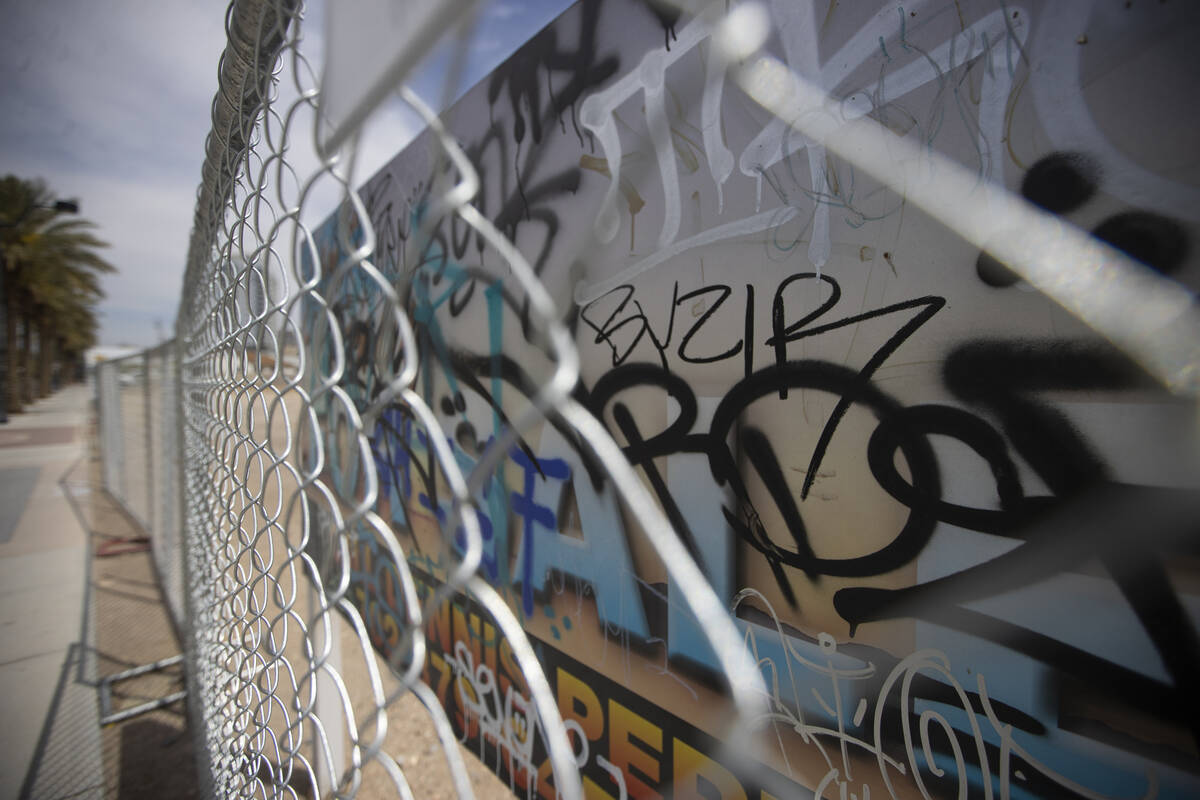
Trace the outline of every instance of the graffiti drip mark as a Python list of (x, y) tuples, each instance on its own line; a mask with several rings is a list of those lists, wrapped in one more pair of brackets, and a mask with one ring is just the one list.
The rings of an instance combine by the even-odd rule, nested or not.
[(662, 26), (664, 35), (664, 46), (668, 53), (671, 49), (671, 41), (677, 41), (676, 27), (682, 14), (682, 9), (673, 3), (666, 0), (646, 0), (646, 4), (651, 12)]

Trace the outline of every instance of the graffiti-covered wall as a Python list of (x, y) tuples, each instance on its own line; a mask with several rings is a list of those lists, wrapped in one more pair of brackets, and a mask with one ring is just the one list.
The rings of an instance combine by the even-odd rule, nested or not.
[[(523, 620), (575, 739), (589, 797), (788, 797), (802, 787), (824, 797), (1010, 796), (1187, 797), (1199, 792), (1200, 566), (1196, 526), (1171, 510), (1192, 503), (1200, 480), (1195, 406), (1158, 389), (1135, 364), (1004, 266), (905, 200), (911, 187), (883, 185), (766, 112), (728, 79), (705, 24), (631, 0), (583, 0), (540, 33), (449, 111), (447, 125), (480, 174), (476, 207), (519, 247), (555, 300), (582, 359), (575, 397), (605, 423), (737, 622), (771, 692), (757, 769), (724, 762), (718, 737), (727, 714), (713, 653), (671, 579), (593, 458), (555, 414), (525, 434), (476, 493), (484, 544), (481, 571)], [(770, 51), (827, 93), (830, 108), (879, 122), (936, 181), (940, 155), (1111, 244), (1183, 286), (1200, 285), (1200, 115), (1196, 111), (1198, 6), (1181, 2), (778, 2), (771, 4)], [(377, 239), (376, 264), (403, 297), (423, 360), (416, 386), (437, 416), (466, 475), (553, 371), (545, 337), (503, 258), (470, 227), (431, 204), (432, 187), (452, 171), (432, 136), (423, 135), (361, 189)], [(401, 405), (373, 407), (401, 364), (396, 330), (378, 288), (337, 271), (356, 234), (347, 211), (318, 233), (327, 308), (308, 302), (309, 331), (333, 313), (346, 337), (316, 342), (315, 353), (345, 358), (341, 387), (368, 419), (369, 463), (331, 420), (327, 470), (351, 498), (371, 467), (379, 479), (378, 513), (396, 529), (420, 587), (431, 592), (455, 561), (450, 504), (424, 426)], [(529, 707), (511, 649), (478, 604), (452, 596), (429, 625), (425, 679), (446, 706), (458, 734), (522, 794), (555, 795), (538, 739), (511, 723)], [(402, 628), (396, 564), (365, 533), (351, 557), (354, 597), (381, 652), (399, 646)]]

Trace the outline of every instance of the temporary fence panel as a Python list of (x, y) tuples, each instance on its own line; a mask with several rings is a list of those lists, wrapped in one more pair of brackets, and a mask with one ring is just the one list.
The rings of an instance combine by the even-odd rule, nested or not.
[(143, 528), (150, 530), (150, 503), (153, 493), (149, 484), (152, 479), (150, 447), (152, 443), (149, 427), (149, 406), (146, 351), (97, 364), (97, 393), (105, 488)]
[(122, 440), (122, 417), (120, 411), (120, 395), (118, 370), (115, 364), (101, 361), (95, 368), (95, 384), (98, 425), (99, 455), (101, 459), (101, 477), (106, 490), (115, 496), (122, 492), (124, 471)]
[(147, 534), (168, 607), (177, 628), (184, 618), (179, 482), (178, 374), (174, 340), (142, 352), (98, 363), (95, 372), (98, 419), (98, 435), (104, 487)]
[(183, 570), (180, 495), (180, 466), (181, 452), (178, 413), (178, 369), (175, 341), (171, 340), (147, 352), (147, 376), (148, 384), (151, 486), (153, 491), (150, 506), (150, 533), (155, 564), (162, 583), (163, 593), (177, 628), (184, 618)]
[[(1037, 3), (717, 4), (691, 16), (635, 0), (580, 1), (437, 119), (409, 88), (397, 89), (430, 128), (357, 192), (348, 175), (363, 108), (337, 106), (338, 153), (322, 152), (320, 66), (306, 61), (305, 16), (298, 2), (234, 2), (178, 319), (186, 608), (191, 700), (207, 791), (216, 796), (410, 795), (419, 767), (392, 745), (417, 708), (458, 795), (472, 796), (459, 741), (520, 796), (577, 797), (1193, 796), (1199, 788), (1193, 680), (1200, 666), (1193, 530), (1200, 482), (1196, 421), (1200, 204), (1191, 145), (1159, 134), (1196, 119), (1131, 86), (1185, 94), (1191, 7)], [(333, 186), (344, 202), (325, 224), (310, 224), (312, 198)], [(295, 155), (302, 143), (321, 155), (311, 171)], [(132, 507), (171, 521), (125, 486)], [(151, 463), (155, 486), (174, 480)]]

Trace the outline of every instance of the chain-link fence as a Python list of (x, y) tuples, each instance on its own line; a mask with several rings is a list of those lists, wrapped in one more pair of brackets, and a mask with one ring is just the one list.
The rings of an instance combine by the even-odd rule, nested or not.
[(146, 354), (139, 353), (98, 364), (96, 374), (97, 405), (100, 418), (105, 421), (100, 430), (100, 450), (105, 488), (142, 527), (149, 525), (149, 501), (151, 494), (146, 484), (150, 474), (147, 466), (150, 460), (147, 419), (148, 384), (146, 378)]
[[(725, 611), (603, 427), (569, 395), (579, 372), (570, 334), (523, 254), (468, 203), (459, 149), (431, 115), (433, 158), (455, 168), (436, 171), (421, 239), (433, 242), (432, 225), (455, 219), (478, 235), (527, 305), (527, 321), (545, 336), (548, 367), (535, 394), (469, 469), (454, 456), (449, 434), (416, 384), (427, 356), (417, 345), (408, 305), (371, 253), (372, 223), (355, 194), (346, 189), (339, 240), (364, 244), (339, 263), (328, 263), (303, 215), (303, 202), (315, 182), (346, 183), (341, 157), (327, 154), (312, 175), (284, 181), (291, 131), (312, 130), (320, 95), (303, 54), (303, 19), (297, 5), (235, 2), (230, 13), (231, 46), (226, 50), (177, 330), (181, 341), (186, 474), (185, 505), (197, 695), (216, 794), (310, 791), (317, 786), (352, 794), (375, 768), (404, 795), (409, 791), (404, 766), (383, 747), (392, 707), (409, 691), (421, 702), (459, 795), (472, 794), (452, 724), (436, 695), (420, 678), (427, 668), (425, 628), (448, 597), (468, 596), (503, 640), (524, 690), (507, 689), (502, 709), (489, 705), (487, 715), (502, 722), (495, 748), (507, 751), (511, 782), (517, 779), (516, 756), (528, 792), (540, 781), (569, 798), (583, 795), (574, 749), (533, 645), (507, 601), (477, 574), (485, 546), (477, 507), (482, 484), (526, 433), (553, 412), (615, 481), (708, 631), (745, 709), (761, 706), (760, 680)], [(447, 497), (449, 510), (436, 546), (438, 587), (419, 583), (409, 565), (413, 550), (374, 509), (381, 494), (371, 445), (377, 420), (384, 414), (401, 416), (423, 431), (430, 458), (427, 491)], [(380, 361), (396, 367), (369, 397), (343, 389), (353, 320), (338, 308), (341, 290), (377, 292), (377, 327), (362, 345), (391, 348)], [(351, 601), (352, 572), (363, 567), (354, 554), (365, 544), (389, 559), (395, 596), (391, 608), (402, 628), (384, 663), (376, 660), (366, 605)], [(469, 668), (453, 680), (484, 711), (478, 672)], [(353, 689), (331, 654), (337, 649), (367, 681)], [(297, 85), (292, 104), (275, 107), (277, 75)], [(350, 647), (342, 648), (335, 612), (350, 620)], [(282, 333), (267, 324), (280, 311), (285, 313)]]
[(177, 390), (178, 378), (174, 340), (142, 352), (97, 364), (95, 375), (97, 411), (102, 423), (99, 427), (99, 450), (104, 488), (147, 533), (169, 611), (177, 625), (183, 620), (183, 570), (180, 522), (180, 457)]
[[(1108, 139), (1147, 149), (1110, 109), (1091, 52), (1131, 37), (1179, 52), (1162, 31), (1196, 22), (1182, 9), (1131, 12), (1127, 26), (1106, 11), (974, 2), (815, 8), (725, 2), (687, 12), (632, 0), (582, 0), (439, 117), (403, 82), (422, 55), (446, 37), (450, 76), (461, 66), (475, 3), (420, 4), (362, 93), (331, 100), (337, 42), (354, 41), (353, 13), (334, 6), (322, 64), (309, 63), (315, 33), (297, 0), (235, 0), (231, 6), (174, 343), (100, 367), (97, 387), (105, 486), (150, 531), (166, 595), (186, 640), (190, 711), (205, 792), (216, 797), (483, 795), (479, 763), (526, 798), (1022, 795), (1184, 796), (1196, 788), (1193, 670), (1200, 667), (1192, 531), (1199, 482), (1194, 431), (1197, 349), (1196, 184), (1126, 160)], [(429, 127), (394, 161), (358, 189), (352, 169), (373, 107), (398, 97)], [(318, 197), (342, 201), (321, 223)]]

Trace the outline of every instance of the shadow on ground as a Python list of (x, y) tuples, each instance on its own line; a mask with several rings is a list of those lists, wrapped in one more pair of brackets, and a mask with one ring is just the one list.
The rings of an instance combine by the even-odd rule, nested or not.
[[(115, 682), (112, 677), (131, 668), (169, 658), (181, 652), (176, 631), (163, 602), (160, 585), (142, 530), (101, 487), (100, 466), (93, 446), (90, 457), (76, 464), (60, 481), (63, 491), (89, 536), (91, 554), (79, 642), (72, 647), (60, 675), (58, 689), (22, 790), (22, 798), (118, 798), (125, 800), (198, 797), (197, 776), (185, 700), (101, 726), (102, 715), (119, 713), (182, 691), (185, 677), (179, 664)], [(107, 702), (101, 703), (102, 685), (106, 685)]]

